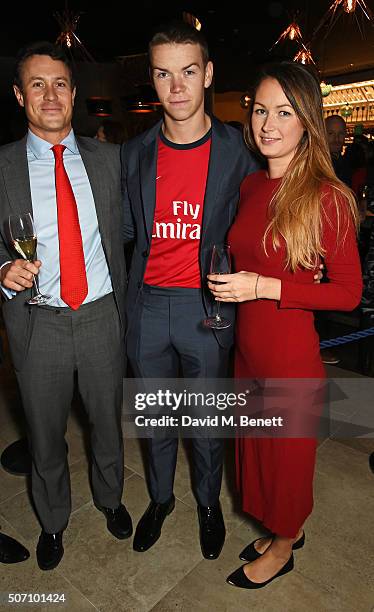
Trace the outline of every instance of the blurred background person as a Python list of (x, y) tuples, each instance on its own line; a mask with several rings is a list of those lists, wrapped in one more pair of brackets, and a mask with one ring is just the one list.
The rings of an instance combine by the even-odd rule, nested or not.
[(347, 159), (347, 157), (342, 154), (347, 132), (346, 124), (343, 118), (339, 115), (331, 115), (325, 119), (325, 123), (327, 135), (328, 144), (333, 166), (335, 173), (340, 180), (350, 187), (352, 179), (352, 170)]
[[(346, 123), (340, 115), (331, 115), (325, 119), (325, 124), (327, 135), (327, 140), (332, 163), (336, 176), (349, 187), (351, 187), (352, 177), (352, 169), (346, 155), (344, 157), (342, 153), (347, 133)], [(317, 312), (316, 319), (317, 328), (321, 339), (328, 339), (329, 335), (329, 324), (327, 318), (327, 313), (321, 312)], [(335, 365), (340, 362), (340, 358), (335, 351), (327, 348), (321, 350), (321, 357), (324, 364)], [(321, 282), (328, 282), (328, 271), (324, 270), (325, 275)]]
[(359, 198), (367, 180), (368, 143), (365, 138), (360, 138), (355, 138), (354, 142), (349, 146), (347, 148), (345, 156), (347, 163), (351, 170), (352, 175), (351, 180), (351, 187), (357, 198)]
[(121, 144), (128, 139), (125, 127), (119, 122), (109, 119), (102, 121), (96, 133), (95, 138), (102, 142), (109, 142), (115, 144)]

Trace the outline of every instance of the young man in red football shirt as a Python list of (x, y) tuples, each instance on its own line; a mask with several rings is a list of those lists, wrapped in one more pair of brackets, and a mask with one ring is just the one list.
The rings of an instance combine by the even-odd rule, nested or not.
[[(215, 332), (202, 326), (202, 320), (211, 312), (214, 305), (206, 284), (213, 244), (223, 243), (236, 211), (241, 181), (247, 174), (256, 170), (258, 166), (249, 153), (238, 130), (224, 124), (205, 112), (203, 95), (212, 82), (213, 65), (209, 58), (207, 44), (201, 33), (185, 23), (169, 25), (153, 36), (149, 48), (151, 77), (164, 111), (164, 119), (154, 127), (124, 145), (122, 153), (126, 240), (135, 242), (128, 289), (127, 312), (128, 322), (127, 351), (135, 376), (142, 378), (176, 378), (181, 374), (187, 378), (217, 378), (227, 376), (228, 356), (233, 337), (233, 327)], [(223, 440), (195, 436), (192, 440), (194, 486), (200, 525), (200, 542), (204, 558), (213, 559), (219, 557), (225, 538), (225, 528), (219, 498), (222, 476)], [(177, 439), (157, 436), (148, 440), (149, 459), (148, 476), (151, 502), (137, 527), (133, 547), (140, 552), (149, 549), (159, 538), (164, 520), (174, 508), (173, 484), (177, 457)], [(234, 310), (224, 304), (223, 315), (233, 322)]]

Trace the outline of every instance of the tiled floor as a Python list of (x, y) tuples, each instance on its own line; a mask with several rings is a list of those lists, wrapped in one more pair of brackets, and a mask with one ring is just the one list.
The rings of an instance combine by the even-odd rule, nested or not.
[[(198, 542), (198, 531), (195, 502), (190, 490), (190, 480), (187, 456), (182, 444), (180, 452), (175, 487), (177, 502), (175, 512), (166, 520), (161, 539), (149, 552), (140, 555), (132, 550), (131, 541), (117, 541), (107, 532), (103, 516), (93, 506), (90, 490), (81, 419), (72, 414), (67, 433), (73, 497), (73, 514), (64, 538), (65, 555), (57, 570), (42, 573), (37, 567), (34, 550), (40, 528), (31, 506), (26, 479), (9, 475), (0, 468), (0, 519), (2, 530), (23, 542), (31, 551), (30, 559), (22, 564), (12, 566), (0, 565), (0, 592), (65, 593), (66, 605), (27, 606), (28, 610), (55, 610), (61, 608), (73, 612), (84, 612), (89, 610), (134, 612), (205, 611), (230, 612), (254, 610), (264, 612), (369, 612), (374, 610), (374, 476), (368, 468), (368, 454), (374, 450), (374, 437), (348, 441), (327, 439), (319, 444), (315, 485), (315, 509), (306, 526), (307, 545), (295, 554), (296, 562), (295, 571), (260, 591), (249, 592), (236, 589), (224, 583), (226, 576), (239, 565), (238, 552), (259, 533), (258, 528), (241, 513), (239, 501), (233, 491), (232, 445), (228, 445), (222, 500), (228, 534), (223, 552), (218, 560), (211, 562), (202, 558)], [(6, 363), (0, 370), (0, 451), (22, 434), (22, 417), (14, 378), (10, 364)], [(125, 502), (136, 524), (148, 502), (141, 451), (137, 440), (126, 440)], [(350, 375), (342, 370), (330, 368), (331, 376)], [(350, 411), (341, 404), (340, 412)]]

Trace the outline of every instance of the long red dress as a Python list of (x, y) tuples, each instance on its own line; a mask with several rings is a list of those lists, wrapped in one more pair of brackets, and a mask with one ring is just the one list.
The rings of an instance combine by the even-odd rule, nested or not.
[[(238, 214), (229, 234), (228, 241), (231, 247), (236, 271), (248, 271), (282, 280), (281, 300), (257, 300), (240, 303), (237, 312), (236, 335), (235, 376), (239, 378), (323, 378), (325, 374), (319, 351), (319, 339), (314, 327), (313, 310), (352, 310), (359, 304), (362, 288), (361, 271), (353, 223), (349, 223), (345, 239), (337, 239), (337, 218), (335, 208), (332, 204), (331, 189), (325, 188), (323, 224), (323, 245), (326, 250), (324, 259), (330, 283), (314, 284), (313, 277), (316, 271), (299, 269), (294, 274), (285, 268), (285, 245), (274, 251), (269, 237), (266, 254), (262, 246), (263, 236), (269, 220), (268, 211), (271, 198), (281, 179), (268, 179), (265, 171), (260, 171), (245, 178), (242, 184)], [(237, 479), (242, 496), (244, 510), (259, 520), (272, 532), (284, 537), (294, 537), (312, 510), (313, 502), (313, 478), (317, 440), (310, 438), (259, 438), (239, 437), (237, 441)]]

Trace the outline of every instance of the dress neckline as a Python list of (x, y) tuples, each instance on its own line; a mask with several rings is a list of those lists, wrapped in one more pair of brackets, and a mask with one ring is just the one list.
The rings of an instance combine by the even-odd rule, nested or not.
[(283, 177), (271, 178), (268, 175), (268, 174), (267, 170), (261, 170), (261, 171), (266, 182), (270, 183), (274, 183), (279, 182), (281, 181)]

